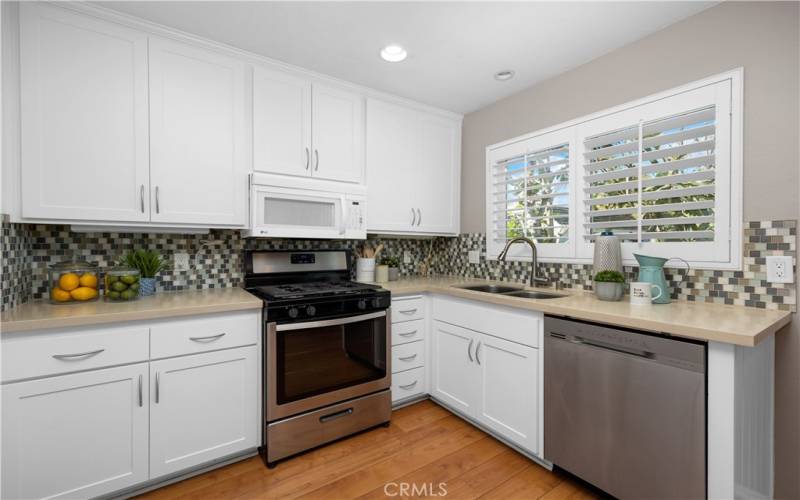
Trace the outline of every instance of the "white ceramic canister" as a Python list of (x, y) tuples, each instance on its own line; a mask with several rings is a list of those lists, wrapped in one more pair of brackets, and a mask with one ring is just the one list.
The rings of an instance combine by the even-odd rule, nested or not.
[(612, 231), (604, 231), (595, 238), (594, 248), (593, 267), (594, 274), (607, 270), (613, 270), (622, 273), (623, 269), (620, 240)]
[(375, 269), (375, 282), (380, 283), (384, 283), (389, 281), (389, 265), (378, 265)]
[(358, 258), (356, 261), (356, 281), (361, 282), (375, 282), (375, 258)]

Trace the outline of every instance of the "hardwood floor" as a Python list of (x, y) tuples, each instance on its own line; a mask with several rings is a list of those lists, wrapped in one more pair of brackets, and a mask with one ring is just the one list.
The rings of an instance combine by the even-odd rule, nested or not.
[(291, 498), (322, 499), (436, 497), (451, 499), (580, 499), (599, 498), (596, 492), (564, 474), (548, 471), (429, 400), (395, 411), (390, 428), (378, 428), (329, 445), (278, 464), (274, 469), (267, 469), (257, 456), (145, 494), (139, 498), (156, 499), (190, 498), (195, 499), (286, 499)]

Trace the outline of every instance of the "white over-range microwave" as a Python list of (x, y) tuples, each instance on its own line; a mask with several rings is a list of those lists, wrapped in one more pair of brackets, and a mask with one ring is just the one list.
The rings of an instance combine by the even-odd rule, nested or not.
[(366, 188), (360, 185), (262, 174), (254, 174), (252, 178), (250, 228), (245, 235), (249, 237), (263, 237), (333, 239), (366, 239)]

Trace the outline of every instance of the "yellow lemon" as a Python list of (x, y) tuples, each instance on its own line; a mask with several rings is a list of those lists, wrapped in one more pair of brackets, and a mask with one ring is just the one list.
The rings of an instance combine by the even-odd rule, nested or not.
[(58, 302), (65, 302), (71, 300), (71, 296), (70, 293), (56, 286), (51, 292), (51, 298)]
[(97, 297), (97, 292), (94, 288), (84, 287), (80, 287), (75, 289), (70, 292), (70, 296), (74, 299), (78, 301), (85, 301), (90, 300)]
[(80, 281), (78, 275), (74, 273), (66, 273), (61, 275), (59, 279), (59, 286), (62, 290), (71, 291), (79, 287)]
[(97, 289), (98, 284), (98, 280), (96, 275), (92, 273), (85, 273), (79, 278), (79, 283), (81, 287), (87, 287)]

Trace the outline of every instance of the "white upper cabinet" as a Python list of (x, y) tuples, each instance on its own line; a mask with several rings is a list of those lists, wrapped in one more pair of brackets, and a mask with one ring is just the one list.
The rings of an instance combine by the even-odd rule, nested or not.
[(460, 152), (461, 124), (458, 120), (370, 98), (367, 104), (366, 154), (369, 216), (367, 229), (375, 232), (409, 234), (455, 234), (459, 233), (460, 187)]
[(313, 176), (318, 178), (338, 181), (359, 182), (363, 179), (364, 161), (364, 101), (361, 95), (351, 92), (315, 84), (312, 93)]
[(225, 225), (246, 225), (248, 193), (247, 189), (248, 164), (245, 105), (245, 63), (218, 53), (171, 41), (150, 39), (151, 185), (152, 221), (173, 224)]
[(311, 82), (284, 72), (268, 70), (256, 67), (253, 73), (253, 170), (260, 172), (305, 176), (310, 175), (311, 157)]
[(147, 99), (147, 35), (121, 26), (38, 3), (22, 3), (20, 7), (21, 83), (21, 158), (22, 217), (44, 219), (131, 222), (148, 221), (150, 217), (149, 196)]
[(253, 76), (253, 132), (254, 170), (258, 172), (292, 175), (355, 183), (362, 183), (364, 175), (364, 100), (360, 94), (311, 82), (307, 79), (277, 70), (269, 70), (257, 67)]

